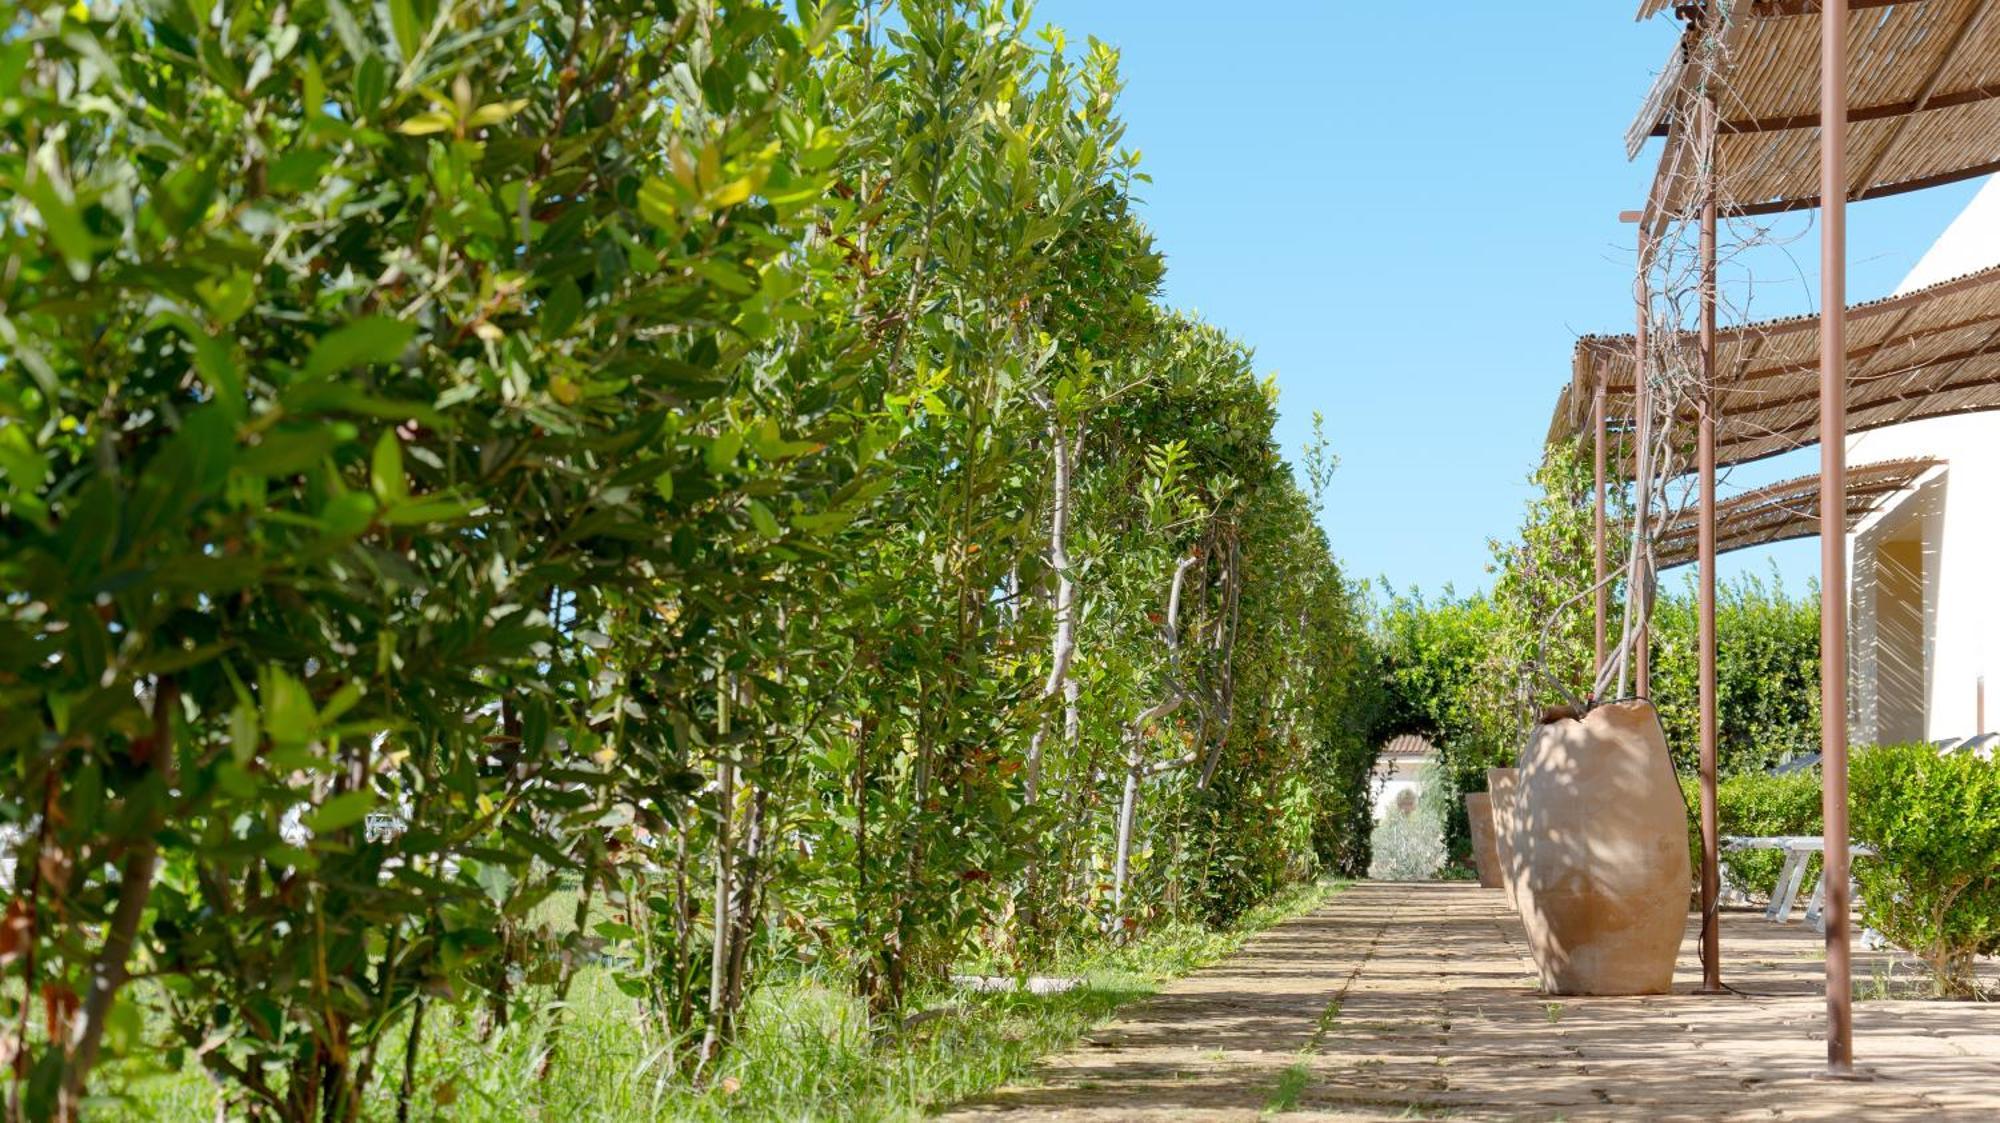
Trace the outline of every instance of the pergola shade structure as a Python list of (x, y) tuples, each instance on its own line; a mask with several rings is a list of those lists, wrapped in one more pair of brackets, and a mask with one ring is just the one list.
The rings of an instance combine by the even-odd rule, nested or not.
[[(1704, 96), (1714, 98), (1718, 114), (1714, 156), (1722, 215), (1754, 215), (1812, 208), (1820, 205), (1819, 117), (1821, 32), (1817, 0), (1734, 0), (1718, 31), (1723, 62), (1710, 73), (1694, 62), (1709, 31), (1695, 20), (1667, 63), (1627, 136), (1628, 152), (1635, 154), (1648, 136), (1664, 136), (1667, 141), (1645, 209), (1647, 229), (1657, 231), (1673, 216), (1690, 214), (1700, 206), (1704, 142), (1694, 109)], [(1846, 182), (1848, 201), (1880, 197), (2000, 172), (2000, 15), (1993, 0), (1850, 0)], [(1644, 0), (1641, 17), (1667, 8), (1666, 0)]]
[[(2000, 408), (2000, 267), (1974, 273), (1900, 296), (1849, 307), (1846, 319), (1847, 388), (1846, 431), (1850, 434), (1910, 421)], [(1752, 461), (1815, 443), (1819, 436), (1819, 316), (1805, 316), (1754, 322), (1716, 332), (1716, 463), (1721, 466)], [(1631, 427), (1638, 411), (1633, 336), (1585, 336), (1575, 345), (1572, 382), (1562, 391), (1549, 431), (1550, 441), (1571, 440), (1589, 431), (1592, 396), (1601, 381), (1606, 391), (1606, 416), (1612, 429)], [(1692, 448), (1699, 419), (1692, 408), (1681, 408), (1672, 419), (1674, 447)], [(1613, 459), (1612, 470), (1630, 478), (1630, 461)], [(1689, 332), (1685, 343), (1692, 352), (1696, 336)]]
[[(1796, 478), (1747, 492), (1715, 505), (1717, 553), (1815, 536), (1820, 533), (1820, 479), (1815, 475)], [(1851, 533), (1862, 521), (1914, 486), (1939, 461), (1925, 457), (1874, 462), (1849, 467), (1845, 523)], [(1698, 511), (1690, 507), (1668, 521), (1654, 539), (1659, 568), (1666, 569), (1697, 560)]]
[[(1717, 468), (1816, 443), (1820, 453), (1822, 789), (1827, 897), (1827, 1056), (1830, 1077), (1854, 1075), (1848, 883), (1846, 455), (1848, 434), (1907, 421), (2000, 407), (2000, 314), (1991, 272), (1848, 310), (1846, 208), (1851, 201), (1916, 190), (2000, 171), (2000, 0), (1639, 0), (1641, 19), (1671, 8), (1686, 21), (1680, 41), (1625, 139), (1633, 156), (1653, 134), (1667, 139), (1640, 221), (1636, 339), (1584, 339), (1551, 437), (1572, 436), (1588, 400), (1596, 441), (1596, 492), (1603, 494), (1611, 416), (1636, 433), (1623, 474), (1635, 478), (1635, 527), (1645, 528), (1652, 489), (1691, 469), (1697, 477), (1699, 767), (1701, 792), (1703, 993), (1725, 993), (1720, 980), (1715, 582), (1718, 517)], [(1821, 316), (1716, 330), (1718, 219), (1818, 208)], [(1699, 228), (1698, 331), (1648, 340), (1656, 254), (1679, 223)], [(1630, 652), (1641, 694), (1646, 691), (1652, 553), (1635, 536), (1628, 580)]]

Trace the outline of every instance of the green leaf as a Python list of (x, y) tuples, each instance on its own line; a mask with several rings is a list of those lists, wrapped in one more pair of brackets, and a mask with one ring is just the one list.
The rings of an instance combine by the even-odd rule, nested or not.
[(414, 60), (422, 42), (422, 30), (410, 0), (388, 0), (387, 7), (393, 36), (397, 46), (399, 56), (407, 69)]
[(637, 200), (641, 217), (650, 224), (671, 234), (679, 231), (682, 225), (679, 197), (674, 186), (664, 179), (650, 178), (642, 185), (638, 193)]
[(388, 362), (398, 357), (408, 345), (417, 330), (414, 324), (383, 316), (373, 316), (360, 319), (328, 332), (316, 342), (305, 364), (306, 374), (317, 377), (330, 375), (356, 366)]
[(305, 685), (283, 668), (268, 664), (263, 668), (261, 688), (262, 725), (275, 745), (282, 748), (296, 747), (310, 742), (318, 736), (318, 712)]
[(47, 461), (45, 455), (31, 443), (22, 424), (16, 421), (0, 422), (0, 469), (18, 490), (30, 494), (38, 492), (47, 477)]
[(234, 272), (224, 277), (203, 279), (195, 283), (194, 289), (204, 305), (218, 322), (225, 325), (232, 323), (248, 312), (254, 304), (256, 295), (255, 278), (246, 272)]
[(319, 521), (329, 536), (337, 538), (350, 537), (363, 532), (374, 519), (377, 509), (376, 503), (371, 495), (357, 491), (343, 491), (329, 499), (320, 512)]
[(551, 341), (566, 334), (579, 317), (583, 306), (583, 298), (577, 285), (572, 280), (564, 279), (546, 293), (540, 312), (540, 329), (545, 338)]
[(396, 131), (405, 135), (414, 136), (432, 135), (456, 129), (456, 119), (448, 110), (434, 109), (414, 116), (396, 125)]
[(406, 500), (382, 512), (381, 520), (385, 525), (402, 526), (449, 522), (467, 517), (479, 509), (481, 504), (478, 500), (443, 496), (432, 496), (419, 500)]
[(782, 528), (769, 508), (759, 500), (750, 499), (748, 509), (753, 526), (760, 535), (766, 538), (776, 538), (782, 535)]
[(304, 818), (304, 824), (317, 835), (340, 830), (363, 820), (376, 803), (372, 792), (364, 789), (337, 794)]
[(744, 442), (744, 434), (738, 430), (731, 429), (725, 431), (714, 438), (704, 451), (704, 462), (710, 473), (719, 475), (733, 466)]
[(505, 121), (518, 113), (529, 104), (527, 98), (481, 105), (471, 114), (467, 121), (467, 128), (478, 128), (487, 127)]
[(394, 429), (385, 429), (376, 442), (371, 461), (371, 490), (385, 507), (392, 507), (409, 496), (400, 441)]
[(21, 187), (21, 194), (34, 204), (40, 216), (42, 225), (59, 252), (65, 259), (74, 278), (80, 281), (88, 275), (94, 256), (94, 241), (75, 206), (60, 196), (51, 182), (45, 176), (37, 176), (33, 181)]

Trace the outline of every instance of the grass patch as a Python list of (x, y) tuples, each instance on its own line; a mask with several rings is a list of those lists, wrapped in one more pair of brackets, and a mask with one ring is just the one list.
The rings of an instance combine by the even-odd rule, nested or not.
[[(557, 1056), (545, 1076), (538, 1076), (546, 1014), (517, 1020), (480, 1042), (471, 1014), (435, 1007), (427, 1017), (411, 1119), (482, 1123), (585, 1123), (696, 1119), (903, 1120), (987, 1092), (1021, 1076), (1042, 1056), (1064, 1049), (1123, 1005), (1236, 950), (1248, 936), (1317, 906), (1340, 887), (1323, 881), (1291, 888), (1221, 932), (1190, 923), (1169, 924), (1128, 945), (1069, 957), (1052, 972), (1083, 977), (1084, 985), (1060, 994), (932, 992), (913, 1002), (912, 1011), (938, 1012), (887, 1038), (872, 1037), (862, 1006), (831, 980), (802, 976), (761, 988), (748, 1005), (739, 1044), (707, 1087), (697, 1088), (665, 1069), (662, 1036), (647, 1024), (643, 1005), (618, 991), (608, 971), (586, 968), (576, 980)], [(217, 1089), (197, 1070), (130, 1078), (97, 1118), (172, 1121), (217, 1117)], [(365, 1118), (394, 1119), (394, 1076), (372, 1089)], [(382, 1072), (401, 1073), (400, 1031), (383, 1051)]]
[(1289, 1067), (1282, 1073), (1266, 1104), (1264, 1112), (1268, 1114), (1287, 1112), (1295, 1109), (1310, 1080), (1310, 1068), (1307, 1061), (1300, 1060)]

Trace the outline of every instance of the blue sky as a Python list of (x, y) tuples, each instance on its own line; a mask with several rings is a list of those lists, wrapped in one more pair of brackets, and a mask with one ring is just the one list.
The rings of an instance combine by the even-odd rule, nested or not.
[[(1169, 260), (1167, 298), (1242, 337), (1282, 388), (1281, 440), (1295, 454), (1319, 409), (1342, 461), (1323, 520), (1352, 574), (1430, 590), (1486, 587), (1487, 539), (1513, 531), (1577, 334), (1631, 330), (1632, 228), (1616, 218), (1642, 201), (1659, 142), (1628, 164), (1622, 134), (1677, 35), (1670, 19), (1634, 24), (1626, 0), (1556, 0), (1538, 5), (1380, 3), (1357, 0), (1245, 0), (1226, 6), (1182, 0), (1042, 0), (1036, 17), (1122, 49), (1128, 146), (1143, 151), (1145, 214)], [(1976, 190), (1971, 184), (1860, 204), (1850, 209), (1850, 301), (1886, 295)], [(1784, 227), (1797, 240), (1744, 254), (1722, 282), (1739, 300), (1753, 274), (1755, 317), (1815, 311), (1817, 238), (1806, 217)], [(1811, 540), (1726, 557), (1722, 573), (1777, 568), (1794, 589), (1817, 574), (1817, 544)], [(1734, 470), (1722, 494), (1814, 470), (1817, 454), (1809, 450)]]

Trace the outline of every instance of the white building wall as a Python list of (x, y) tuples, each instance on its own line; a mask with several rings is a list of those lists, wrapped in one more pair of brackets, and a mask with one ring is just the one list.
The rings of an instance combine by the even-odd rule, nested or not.
[[(1915, 535), (1923, 541), (1924, 691), (1927, 702), (1926, 735), (1932, 739), (1977, 733), (1978, 692), (1982, 678), (2000, 684), (2000, 524), (2000, 411), (1918, 421), (1851, 436), (1846, 444), (1849, 464), (1917, 456), (1941, 458), (1947, 466), (1913, 494), (1860, 527), (1849, 542), (1852, 601), (1855, 740), (1872, 741), (1891, 724), (1879, 709), (1883, 647), (1873, 616), (1878, 544)], [(2000, 176), (1990, 180), (1903, 281), (1899, 294), (2000, 264)]]

